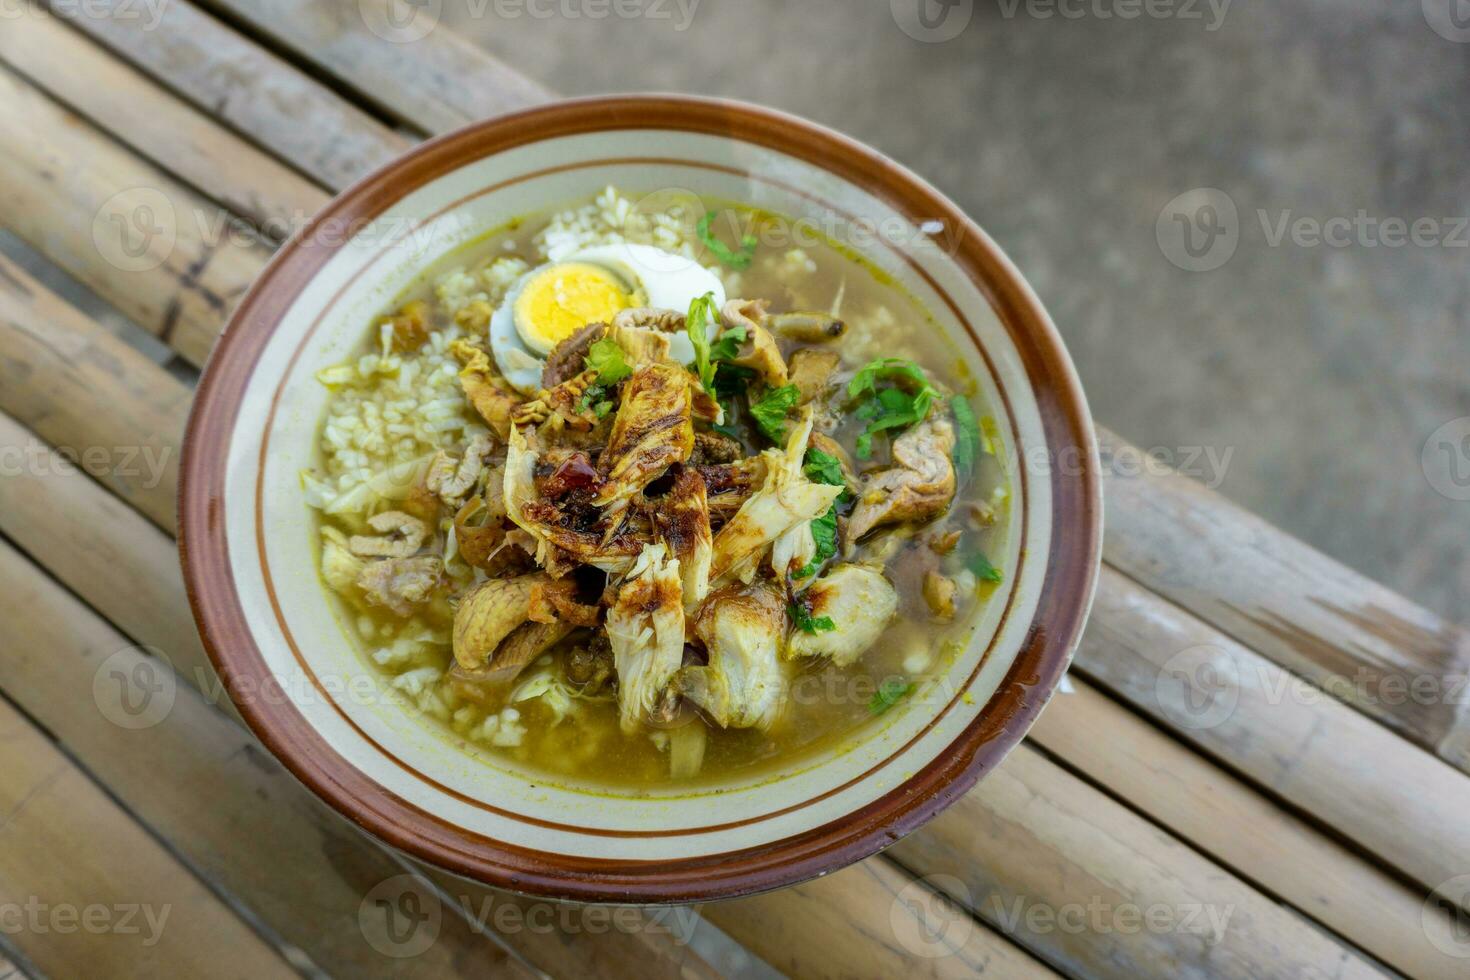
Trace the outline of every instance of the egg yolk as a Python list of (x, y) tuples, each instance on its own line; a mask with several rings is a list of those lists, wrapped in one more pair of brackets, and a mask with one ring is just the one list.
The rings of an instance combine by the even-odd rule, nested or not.
[(589, 263), (565, 263), (550, 266), (534, 274), (524, 285), (514, 304), (514, 322), (524, 342), (533, 349), (545, 353), (588, 323), (610, 320), (618, 312), (634, 305), (634, 298), (619, 279), (607, 270)]

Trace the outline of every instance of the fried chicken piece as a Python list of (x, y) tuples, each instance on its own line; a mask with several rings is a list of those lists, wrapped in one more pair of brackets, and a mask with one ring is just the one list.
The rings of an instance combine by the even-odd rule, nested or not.
[(489, 580), (472, 589), (463, 596), (455, 615), (452, 637), (453, 654), (458, 663), (470, 671), (484, 666), (505, 638), (530, 618), (532, 594), (536, 587), (549, 579), (544, 573), (533, 573), (514, 578)]
[(596, 506), (613, 508), (615, 513), (672, 465), (688, 460), (695, 445), (691, 409), (691, 377), (684, 369), (672, 365), (655, 364), (638, 371), (624, 383), (620, 404), (607, 445), (597, 465), (607, 481), (592, 500)]
[(577, 564), (590, 564), (608, 573), (625, 574), (642, 549), (642, 544), (631, 535), (617, 531), (609, 538), (606, 527), (585, 528), (575, 525), (575, 515), (566, 514), (554, 504), (541, 498), (536, 488), (536, 470), (540, 455), (534, 432), (516, 426), (512, 431), (505, 464), (504, 497), (507, 516), (534, 540), (535, 560), (554, 577), (562, 577)]
[(462, 697), (485, 706), (499, 705), (504, 702), (518, 676), (543, 653), (567, 637), (575, 627), (569, 623), (559, 621), (549, 624), (529, 622), (517, 627), (502, 641), (489, 661), (477, 668), (468, 668), (456, 661), (448, 673), (451, 685)]
[(953, 427), (946, 414), (934, 411), (927, 420), (910, 429), (894, 441), (892, 452), (895, 465), (864, 477), (858, 499), (847, 528), (848, 542), (854, 542), (874, 528), (884, 524), (924, 522), (938, 516), (948, 507), (956, 492), (956, 477), (952, 459), (955, 442)]
[(705, 482), (696, 469), (685, 467), (680, 470), (669, 492), (657, 501), (652, 513), (654, 528), (680, 563), (683, 601), (687, 611), (703, 600), (709, 589), (709, 572), (713, 554), (713, 543)]

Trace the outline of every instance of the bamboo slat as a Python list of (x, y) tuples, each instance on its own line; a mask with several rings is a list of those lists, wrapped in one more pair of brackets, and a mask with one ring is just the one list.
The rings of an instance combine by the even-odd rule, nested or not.
[[(362, 925), (363, 904), (375, 886), (408, 873), (400, 863), (318, 803), (240, 727), (210, 707), (193, 689), (158, 671), (159, 661), (97, 616), (6, 543), (0, 542), (0, 620), (7, 622), (12, 639), (0, 653), (7, 694), (58, 739), (133, 813), (226, 894), (234, 895), (280, 935), (326, 968), (376, 973), (389, 965), (416, 976), (475, 975), (474, 962), (515, 973), (518, 968), (505, 952), (456, 915), (442, 915), (434, 945), (400, 964), (370, 946)], [(167, 660), (176, 657), (169, 640), (156, 637)]]
[(1037, 750), (1023, 744), (976, 788), (920, 831), (898, 842), (889, 852), (912, 874), (944, 891), (1065, 973), (1089, 977), (1269, 978), (1385, 976), (1381, 970), (1214, 864), (1045, 759)]
[(201, 110), (234, 128), (325, 186), (340, 189), (404, 151), (413, 143), (283, 59), (250, 41), (185, 0), (174, 0), (157, 8), (156, 19), (118, 16), (130, 0), (90, 0), (88, 10), (100, 15), (87, 15), (73, 5), (59, 7), (57, 16), (67, 16), (74, 27), (111, 48)]
[[(12, 261), (0, 255), (0, 375), (0, 409), (27, 426), (53, 446), (66, 449), (87, 472), (163, 528), (173, 528), (177, 493), (177, 458), (192, 391), (134, 349), (50, 293)], [(26, 465), (26, 450), (14, 449), (20, 464)]]
[(231, 134), (216, 121), (158, 87), (144, 75), (46, 12), (33, 8), (7, 22), (6, 30), (0, 33), (0, 58), (29, 80), (158, 167), (164, 168), (236, 215), (247, 220), (273, 240), (282, 240), (325, 204), (328, 197), (315, 184), (275, 158)]
[(1174, 835), (1354, 943), (1385, 964), (1409, 977), (1451, 979), (1463, 976), (1463, 964), (1445, 955), (1429, 941), (1423, 928), (1426, 918), (1436, 921), (1447, 936), (1452, 926), (1448, 914), (1425, 905), (1425, 890), (1413, 888), (1315, 828), (1073, 674), (1073, 693), (1055, 697), (1029, 735), (1031, 742), (1134, 807)]
[(1470, 771), (1470, 633), (1336, 562), (1196, 482), (1162, 467), (1143, 468), (1141, 452), (1109, 432), (1100, 433), (1104, 455), (1114, 461), (1107, 483), (1106, 560), (1148, 588), (1170, 599), (1250, 648), (1321, 687), (1461, 769)]
[(359, 0), (355, 3), (303, 5), (292, 0), (205, 0), (204, 6), (241, 23), (318, 66), (352, 89), (357, 97), (417, 132), (444, 132), (480, 118), (526, 107), (553, 98), (551, 92), (436, 22), (438, 6), (417, 7), (402, 0)]
[(1056, 973), (985, 924), (974, 920), (968, 910), (908, 876), (890, 861), (874, 859), (827, 876), (760, 897), (705, 905), (704, 916), (787, 976), (806, 978), (890, 977), (939, 978), (991, 975), (1009, 980), (1057, 977)]
[(1470, 824), (1461, 817), (1470, 810), (1470, 778), (1434, 757), (1111, 569), (1105, 567), (1090, 626), (1076, 657), (1076, 667), (1107, 689), (1178, 732), (1180, 736), (1433, 890), (1453, 875), (1470, 871)]
[(0, 211), (5, 225), (143, 327), (162, 338), (195, 364), (202, 363), (218, 334), (225, 316), (261, 269), (270, 252), (262, 244), (230, 232), (225, 212), (146, 162), (123, 149), (10, 70), (0, 66), (0, 184)]
[[(287, 963), (86, 777), (50, 741), (6, 701), (0, 702), (0, 851), (0, 906), (7, 938), (37, 968), (52, 976), (107, 977), (213, 976), (249, 979), (296, 976)], [(3, 650), (12, 650), (19, 638), (8, 636)]]

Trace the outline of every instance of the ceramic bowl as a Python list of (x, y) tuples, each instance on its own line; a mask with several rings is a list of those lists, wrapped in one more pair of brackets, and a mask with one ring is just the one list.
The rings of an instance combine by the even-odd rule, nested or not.
[[(587, 901), (688, 902), (741, 895), (797, 882), (867, 857), (933, 817), (1002, 760), (1028, 729), (1064, 673), (1088, 612), (1099, 562), (1101, 510), (1096, 442), (1081, 388), (1055, 327), (1016, 268), (968, 217), (921, 179), (868, 147), (805, 121), (747, 104), (669, 97), (617, 97), (566, 102), (474, 125), (424, 145), (339, 196), (279, 252), (235, 313), (202, 378), (188, 429), (181, 496), (181, 550), (190, 598), (206, 647), (243, 717), (266, 746), (304, 783), (350, 819), (397, 848), (460, 874), (525, 893)], [(470, 756), (410, 712), (367, 667), (318, 581), (312, 524), (297, 474), (309, 466), (327, 395), (313, 374), (359, 349), (371, 321), (437, 257), (515, 217), (590, 197), (610, 183), (635, 196), (677, 187), (817, 222), (824, 232), (856, 248), (932, 311), (999, 424), (1000, 447), (1013, 495), (1005, 583), (981, 612), (971, 642), (932, 684), (872, 725), (859, 743), (744, 782), (644, 793), (569, 789)]]

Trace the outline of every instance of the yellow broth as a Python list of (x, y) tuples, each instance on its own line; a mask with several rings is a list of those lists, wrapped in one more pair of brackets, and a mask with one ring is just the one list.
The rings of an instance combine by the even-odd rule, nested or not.
[[(542, 780), (586, 789), (693, 786), (767, 777), (778, 769), (794, 769), (814, 753), (849, 746), (908, 707), (938, 709), (933, 681), (968, 643), (976, 622), (997, 586), (963, 576), (957, 614), (951, 622), (937, 621), (922, 593), (922, 573), (935, 559), (922, 553), (935, 535), (952, 529), (963, 533), (940, 567), (951, 575), (978, 551), (1000, 565), (1011, 520), (1001, 460), (983, 453), (946, 514), (909, 537), (891, 541), (885, 572), (900, 596), (898, 614), (877, 643), (847, 669), (824, 663), (790, 663), (790, 696), (773, 730), (708, 728), (707, 745), (697, 777), (674, 778), (665, 735), (651, 729), (626, 735), (619, 727), (616, 700), (574, 700), (575, 712), (560, 718), (544, 697), (514, 702), (524, 733), (517, 744), (499, 746), (466, 733), (479, 732), (495, 709), (458, 701), (447, 712), (425, 710), (425, 719), (458, 745), (489, 762), (502, 759)], [(956, 351), (918, 301), (852, 250), (804, 230), (799, 249), (758, 245), (754, 262), (726, 287), (731, 297), (768, 299), (773, 312), (799, 310), (831, 311), (837, 296), (850, 332), (833, 343), (848, 375), (870, 358), (898, 355), (915, 360), (941, 390), (966, 396), (987, 432), (995, 430), (989, 407), (981, 403)], [(454, 663), (447, 637), (454, 613), (450, 595), (442, 595), (407, 618), (328, 589), (340, 608), (346, 631), (364, 654), (364, 666), (388, 681), (407, 672), (427, 667), (446, 670)], [(436, 330), (448, 319), (436, 301), (432, 284), (453, 267), (477, 268), (499, 257), (520, 256), (533, 268), (547, 261), (534, 242), (550, 216), (539, 214), (498, 229), (435, 263), (397, 303), (423, 299), (431, 304)], [(705, 206), (722, 211), (714, 229), (727, 242), (747, 230), (763, 240), (780, 240), (786, 219), (726, 202), (706, 201)], [(371, 654), (403, 637), (432, 634), (439, 639), (417, 644), (407, 657), (384, 667)], [(550, 669), (540, 663), (526, 670), (559, 670), (567, 651), (586, 641), (588, 631), (579, 630), (552, 650)], [(362, 514), (321, 515), (322, 524), (349, 535), (363, 533)], [(855, 460), (858, 475), (888, 465), (889, 437), (879, 436), (870, 460)], [(831, 435), (850, 451), (861, 424), (848, 415)], [(912, 691), (889, 706), (880, 694), (885, 682), (912, 683)], [(888, 532), (879, 529), (859, 549), (858, 560), (870, 555)], [(377, 349), (377, 321), (364, 340), (363, 352)], [(748, 432), (747, 450), (754, 453), (770, 445)], [(782, 341), (783, 353), (807, 346)]]

